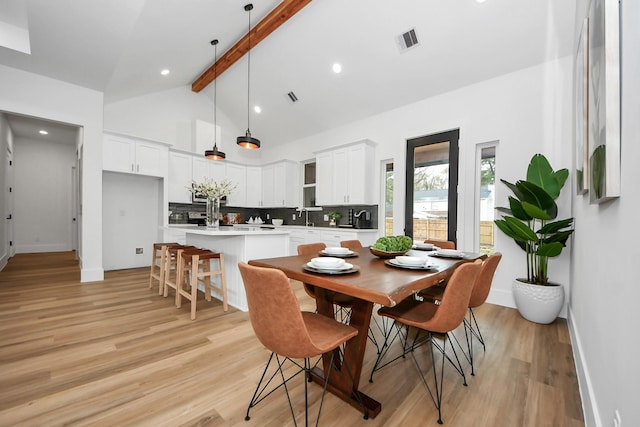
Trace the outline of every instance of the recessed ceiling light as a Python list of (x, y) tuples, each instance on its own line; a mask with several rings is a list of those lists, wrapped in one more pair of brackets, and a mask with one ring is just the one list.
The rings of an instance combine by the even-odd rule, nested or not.
[(170, 70), (168, 69), (164, 69), (161, 71), (161, 75), (165, 76), (169, 74), (170, 74)]
[(257, 113), (261, 113), (261, 107), (257, 105), (255, 106), (254, 107), (254, 111)]
[(342, 71), (342, 67), (341, 64), (337, 63), (334, 63), (332, 67), (333, 71), (337, 74), (341, 72)]
[(39, 133), (43, 135), (47, 135), (48, 133), (48, 131), (44, 130), (40, 130)]
[(477, 3), (483, 3), (487, 0), (476, 0)]

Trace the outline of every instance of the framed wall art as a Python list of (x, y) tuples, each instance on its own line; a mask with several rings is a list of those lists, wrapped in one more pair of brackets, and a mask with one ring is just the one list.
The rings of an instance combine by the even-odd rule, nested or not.
[(574, 118), (575, 122), (575, 141), (574, 145), (575, 155), (575, 165), (576, 191), (578, 195), (587, 193), (589, 188), (589, 172), (588, 163), (589, 159), (588, 144), (588, 110), (587, 106), (588, 96), (588, 29), (589, 21), (585, 17), (579, 38), (574, 70), (575, 95), (575, 114)]
[(589, 192), (591, 203), (598, 203), (620, 196), (620, 80), (619, 35), (619, 0), (592, 0), (589, 11), (588, 38), (588, 111)]

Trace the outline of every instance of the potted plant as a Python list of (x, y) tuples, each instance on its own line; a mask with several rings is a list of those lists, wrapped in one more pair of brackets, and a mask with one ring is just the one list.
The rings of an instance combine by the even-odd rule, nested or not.
[(330, 212), (326, 215), (329, 217), (329, 226), (331, 226), (335, 227), (337, 223), (337, 221), (341, 216), (342, 215), (336, 212)]
[(541, 154), (534, 154), (528, 166), (526, 180), (520, 180), (513, 184), (505, 180), (500, 180), (514, 193), (509, 198), (509, 207), (497, 207), (503, 217), (494, 221), (498, 228), (514, 241), (525, 253), (527, 277), (515, 279), (513, 283), (514, 298), (519, 311), (526, 319), (538, 323), (550, 323), (556, 319), (564, 303), (564, 287), (548, 281), (548, 259), (560, 255), (573, 231), (572, 226), (573, 218), (557, 220), (558, 210), (556, 201), (569, 175), (567, 168), (554, 171), (546, 158)]

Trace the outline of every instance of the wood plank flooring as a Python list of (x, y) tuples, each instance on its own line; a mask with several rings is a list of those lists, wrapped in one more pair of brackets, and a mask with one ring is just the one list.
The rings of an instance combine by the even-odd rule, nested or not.
[[(190, 320), (188, 304), (177, 310), (171, 298), (164, 298), (148, 288), (148, 268), (106, 272), (104, 282), (79, 283), (80, 273), (73, 253), (21, 254), (11, 258), (0, 276), (0, 426), (293, 426), (285, 395), (279, 391), (251, 410), (251, 421), (244, 421), (246, 408), (269, 354), (255, 338), (247, 314), (230, 308), (225, 314), (219, 301), (206, 302), (201, 294), (195, 322)], [(446, 368), (442, 419), (447, 426), (584, 426), (582, 410), (566, 321), (560, 319), (550, 325), (537, 325), (524, 320), (515, 310), (487, 304), (475, 311), (488, 344), (486, 352), (476, 345), (476, 376), (468, 376), (468, 387), (463, 386), (459, 374)], [(363, 420), (361, 414), (329, 393), (325, 399), (320, 425), (333, 426), (415, 426), (436, 425), (437, 412), (415, 370), (412, 359), (401, 359), (376, 373), (373, 384), (367, 381), (375, 356), (375, 348), (369, 344), (361, 384), (362, 390), (382, 403), (382, 411), (375, 419)], [(292, 383), (299, 424), (304, 423), (302, 376)], [(294, 287), (304, 309), (313, 310), (314, 304), (296, 281)], [(311, 412), (316, 414), (321, 388), (310, 385)], [(418, 356), (428, 361), (427, 348)]]

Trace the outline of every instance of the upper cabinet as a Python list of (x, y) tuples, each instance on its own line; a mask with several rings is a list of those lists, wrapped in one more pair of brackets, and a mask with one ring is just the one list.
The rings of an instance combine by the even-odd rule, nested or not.
[(246, 207), (258, 207), (262, 206), (262, 168), (258, 166), (246, 166)]
[(297, 207), (300, 203), (300, 185), (298, 176), (299, 172), (299, 164), (291, 161), (283, 161), (271, 164), (262, 167), (262, 207)]
[(247, 179), (246, 166), (230, 163), (226, 163), (226, 178), (236, 186), (232, 193), (227, 198), (227, 206), (242, 207), (247, 206)]
[(170, 202), (179, 203), (191, 203), (192, 199), (191, 191), (188, 189), (191, 185), (193, 167), (192, 166), (192, 155), (171, 151), (169, 154), (168, 193)]
[(316, 158), (316, 199), (318, 205), (338, 205), (375, 204), (375, 191), (377, 187), (373, 182), (375, 164), (375, 148), (372, 142), (368, 141), (360, 142), (317, 153)]
[(168, 162), (168, 146), (165, 144), (148, 141), (132, 137), (127, 137), (113, 134), (105, 133), (103, 140), (103, 170), (144, 175), (163, 177), (167, 176)]

